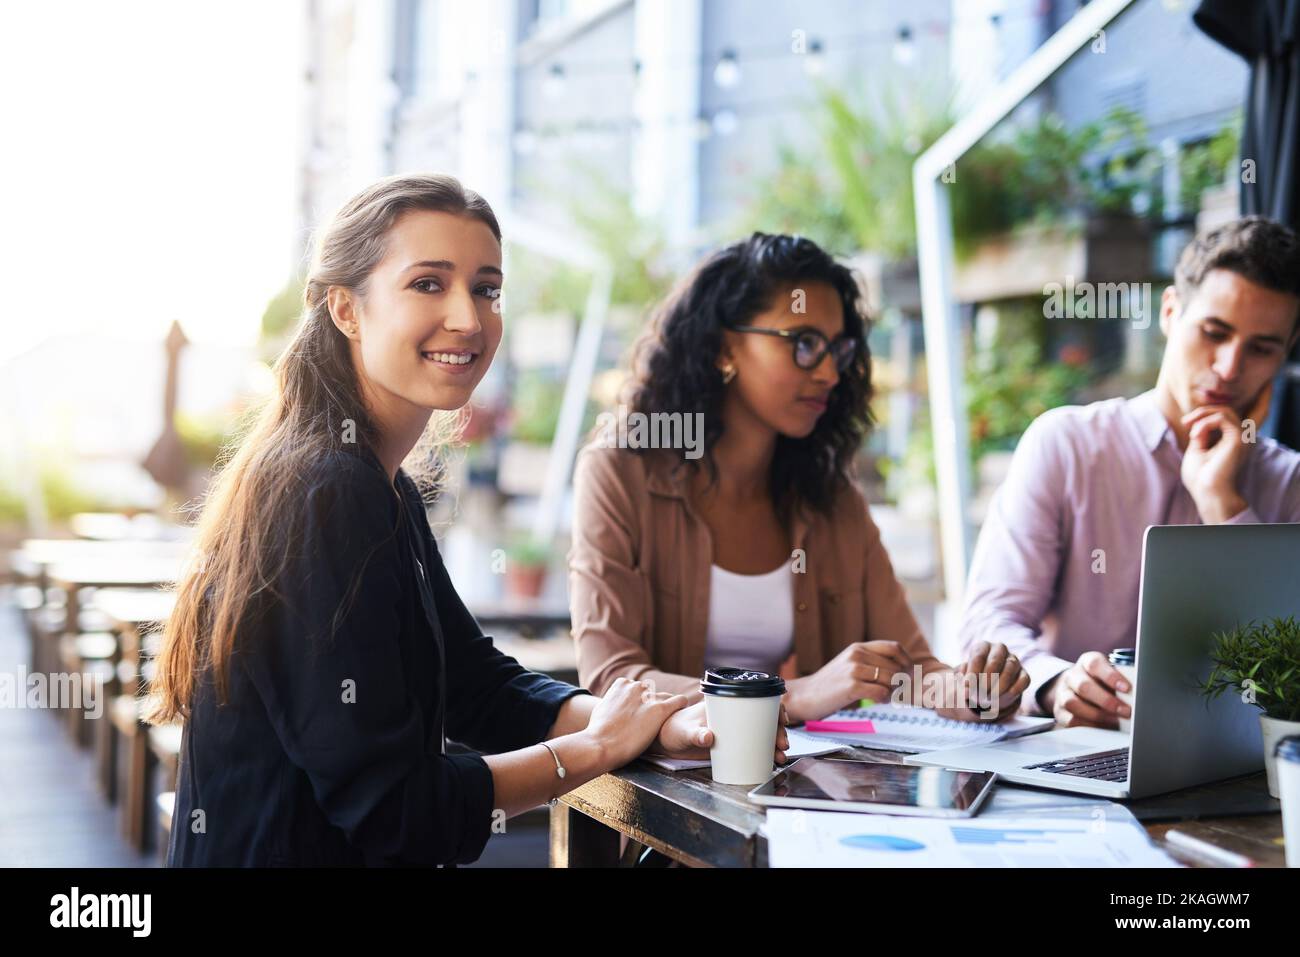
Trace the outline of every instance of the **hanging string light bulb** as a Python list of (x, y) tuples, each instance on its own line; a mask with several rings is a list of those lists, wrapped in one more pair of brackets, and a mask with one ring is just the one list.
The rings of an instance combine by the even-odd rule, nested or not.
[(734, 50), (727, 49), (723, 51), (716, 64), (713, 73), (714, 82), (720, 87), (726, 89), (733, 88), (739, 84), (742, 75), (737, 56)]
[(544, 97), (551, 100), (559, 99), (564, 95), (567, 84), (564, 67), (559, 62), (550, 66), (543, 81), (542, 90)]
[(806, 74), (810, 77), (819, 77), (825, 73), (825, 58), (822, 43), (817, 39), (812, 39), (808, 45), (807, 51), (804, 55), (803, 67)]
[(915, 60), (916, 50), (911, 27), (907, 25), (902, 25), (898, 29), (893, 47), (893, 58), (899, 65), (908, 66)]

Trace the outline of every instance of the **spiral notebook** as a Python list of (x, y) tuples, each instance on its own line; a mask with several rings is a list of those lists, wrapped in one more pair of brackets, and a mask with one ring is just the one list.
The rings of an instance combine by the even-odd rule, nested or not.
[(971, 722), (942, 718), (929, 709), (885, 704), (865, 708), (844, 709), (828, 717), (825, 721), (870, 721), (875, 731), (871, 733), (853, 733), (842, 731), (814, 731), (804, 728), (804, 733), (816, 738), (865, 748), (913, 753), (985, 744), (1047, 730), (1056, 723), (1052, 717), (1027, 717), (1018, 715), (1004, 722)]

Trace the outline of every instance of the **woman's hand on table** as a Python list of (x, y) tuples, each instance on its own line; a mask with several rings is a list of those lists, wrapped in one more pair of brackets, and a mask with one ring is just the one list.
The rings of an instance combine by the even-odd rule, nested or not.
[(686, 696), (654, 691), (653, 682), (633, 681), (620, 676), (598, 700), (584, 733), (600, 749), (603, 764), (612, 769), (623, 766), (642, 753), (661, 733), (665, 723), (688, 706)]
[(853, 643), (813, 674), (787, 682), (786, 701), (793, 723), (800, 724), (812, 720), (819, 720), (844, 708), (854, 706), (864, 698), (883, 703), (891, 699), (894, 675), (900, 672), (908, 675), (912, 667), (912, 660), (897, 642), (877, 640)]
[[(702, 760), (709, 758), (709, 749), (713, 744), (714, 736), (706, 721), (705, 703), (701, 701), (673, 713), (664, 723), (650, 751), (655, 754), (679, 759)], [(780, 712), (774, 755), (776, 763), (785, 764), (785, 751), (789, 746), (786, 728), (791, 721), (784, 705)]]

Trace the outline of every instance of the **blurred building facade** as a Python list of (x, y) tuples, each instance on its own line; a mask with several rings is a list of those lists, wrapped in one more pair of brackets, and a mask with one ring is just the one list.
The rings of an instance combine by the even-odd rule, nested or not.
[[(488, 197), (505, 220), (514, 213), (562, 226), (575, 197), (596, 184), (628, 195), (639, 212), (656, 218), (673, 247), (700, 245), (706, 228), (733, 220), (782, 144), (798, 144), (813, 136), (810, 105), (821, 82), (859, 93), (897, 89), (941, 97), (951, 89), (956, 111), (967, 108), (1018, 65), (1083, 5), (1084, 0), (825, 0), (483, 0), (470, 4), (443, 0), (305, 0), (306, 54), (301, 218), (304, 247), (308, 230), (360, 185), (382, 175), (409, 169), (448, 170)], [(1077, 57), (1033, 99), (1038, 108), (1051, 108), (1071, 126), (1096, 120), (1115, 107), (1131, 108), (1145, 120), (1154, 141), (1171, 150), (1212, 137), (1240, 105), (1245, 73), (1239, 61), (1194, 28), (1187, 0), (1141, 0), (1115, 27), (1102, 55)]]
[(303, 220), (308, 227), (364, 181), (402, 169), (438, 169), (454, 173), (488, 197), (495, 207), (545, 222), (562, 216), (574, 193), (596, 183), (629, 194), (640, 212), (657, 218), (672, 243), (690, 245), (703, 225), (726, 221), (746, 199), (745, 184), (772, 162), (778, 144), (811, 136), (808, 108), (819, 82), (905, 86), (922, 82), (917, 70), (946, 64), (926, 81), (944, 85), (952, 42), (952, 0), (918, 0), (903, 7), (888, 0), (830, 0), (812, 4), (773, 0), (492, 0), (468, 5), (440, 0), (307, 0), (307, 141), (304, 145)]

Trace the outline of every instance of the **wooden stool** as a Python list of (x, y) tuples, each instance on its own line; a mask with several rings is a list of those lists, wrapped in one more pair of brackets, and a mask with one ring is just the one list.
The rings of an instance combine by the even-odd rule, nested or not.
[(117, 792), (121, 800), (120, 820), (123, 835), (134, 849), (142, 853), (148, 850), (152, 842), (152, 835), (147, 826), (150, 807), (148, 784), (155, 758), (148, 744), (148, 726), (141, 721), (141, 715), (147, 705), (147, 699), (124, 694), (113, 700), (111, 722), (120, 741), (117, 748), (118, 778)]
[(151, 726), (148, 733), (150, 746), (158, 763), (161, 787), (165, 790), (175, 790), (177, 780), (179, 755), (183, 736), (183, 723), (158, 726)]
[(30, 627), (32, 635), (32, 673), (48, 675), (59, 668), (58, 642), (64, 633), (66, 617), (62, 607), (47, 604), (34, 611), (30, 617)]
[(105, 711), (100, 720), (94, 723), (93, 737), (96, 755), (96, 775), (100, 790), (107, 802), (111, 805), (119, 799), (117, 770), (118, 734), (114, 720), (113, 709), (122, 695), (108, 696)]
[[(183, 732), (183, 724), (179, 723), (161, 726), (150, 726), (148, 730), (149, 745), (157, 777), (155, 787), (160, 791), (174, 793), (177, 786), (178, 764)], [(161, 849), (164, 857), (166, 853), (165, 841)]]
[(82, 673), (83, 691), (83, 707), (75, 710), (76, 714), (70, 716), (70, 720), (80, 721), (74, 732), (74, 738), (79, 747), (93, 747), (101, 726), (111, 725), (107, 712), (117, 694), (114, 665), (108, 660), (90, 660), (85, 663)]
[(82, 686), (80, 707), (68, 707), (67, 712), (67, 727), (75, 743), (83, 747), (90, 745), (91, 737), (85, 714), (86, 701), (98, 701), (101, 712), (112, 695), (116, 694), (116, 662), (118, 654), (118, 642), (115, 635), (105, 632), (92, 632), (75, 636), (66, 636), (59, 641), (62, 670), (66, 675), (78, 675)]
[(121, 796), (120, 783), (124, 776), (119, 771), (119, 756), (122, 751), (120, 743), (123, 736), (120, 726), (130, 725), (126, 720), (115, 716), (115, 709), (126, 707), (117, 703), (124, 697), (134, 698), (139, 687), (138, 659), (132, 655), (129, 642), (123, 641), (120, 648), (121, 656), (116, 666), (114, 684), (118, 694), (110, 698), (104, 719), (96, 727), (95, 738), (97, 774), (101, 791), (110, 805), (116, 803)]
[(36, 649), (33, 617), (44, 604), (44, 590), (32, 581), (27, 574), (15, 573), (18, 581), (12, 591), (12, 602), (19, 610), (29, 646), (29, 665), (34, 666), (34, 656)]

